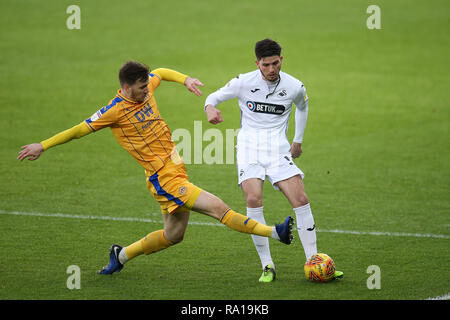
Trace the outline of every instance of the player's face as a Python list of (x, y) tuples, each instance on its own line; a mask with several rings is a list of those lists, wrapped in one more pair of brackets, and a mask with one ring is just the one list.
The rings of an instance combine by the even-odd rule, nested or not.
[(274, 82), (278, 80), (279, 78), (279, 74), (283, 57), (281, 56), (276, 55), (275, 56), (265, 57), (261, 58), (261, 59), (256, 61), (256, 63), (262, 74), (265, 79), (269, 81)]
[(137, 80), (134, 84), (129, 87), (129, 91), (130, 99), (139, 103), (144, 102), (149, 92), (148, 86), (149, 82), (148, 78), (146, 81)]

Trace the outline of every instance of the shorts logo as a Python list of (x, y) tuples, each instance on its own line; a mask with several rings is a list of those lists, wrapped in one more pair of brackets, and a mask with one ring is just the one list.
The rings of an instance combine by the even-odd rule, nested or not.
[(270, 104), (266, 103), (250, 101), (247, 101), (246, 104), (250, 111), (255, 112), (262, 113), (279, 115), (283, 114), (285, 110), (285, 106), (283, 105)]
[(185, 186), (181, 186), (178, 191), (180, 195), (185, 195), (187, 192), (187, 187)]
[(293, 163), (291, 159), (290, 160), (288, 156), (283, 157), (288, 161), (290, 165), (293, 165)]

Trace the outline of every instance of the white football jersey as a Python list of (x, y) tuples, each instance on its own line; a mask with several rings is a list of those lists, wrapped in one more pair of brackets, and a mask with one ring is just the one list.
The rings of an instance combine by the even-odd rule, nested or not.
[(237, 140), (237, 151), (245, 149), (247, 154), (256, 151), (258, 155), (267, 151), (274, 156), (288, 153), (290, 149), (290, 144), (286, 136), (288, 127), (289, 119), (292, 109), (292, 102), (296, 107), (296, 123), (295, 142), (302, 142), (304, 129), (305, 129), (308, 109), (307, 104), (308, 99), (305, 88), (302, 82), (288, 74), (281, 71), (279, 81), (272, 83), (265, 80), (259, 69), (252, 72), (242, 74), (228, 82), (225, 86), (208, 96), (205, 102), (205, 106), (210, 104), (215, 107), (222, 102), (230, 99), (237, 98), (241, 112), (241, 126)]

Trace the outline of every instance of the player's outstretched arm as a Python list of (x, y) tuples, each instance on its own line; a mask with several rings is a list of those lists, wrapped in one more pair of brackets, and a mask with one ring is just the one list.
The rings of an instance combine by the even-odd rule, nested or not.
[(207, 116), (207, 120), (212, 124), (216, 124), (220, 123), (224, 121), (221, 112), (217, 107), (221, 103), (234, 98), (237, 98), (239, 95), (241, 83), (239, 77), (236, 77), (228, 82), (225, 86), (214, 92), (208, 95), (205, 101), (204, 110)]
[(152, 73), (158, 75), (162, 80), (176, 82), (185, 85), (187, 89), (195, 94), (195, 95), (199, 96), (203, 93), (197, 88), (200, 86), (205, 86), (198, 79), (190, 77), (177, 71), (165, 68), (158, 68), (154, 70), (153, 69)]
[(59, 133), (50, 138), (45, 140), (40, 143), (35, 143), (27, 145), (21, 147), (22, 151), (21, 149), (17, 158), (20, 162), (27, 158), (32, 161), (37, 160), (44, 151), (54, 146), (68, 142), (73, 139), (77, 139), (82, 137), (92, 132), (84, 122), (83, 122), (69, 129)]

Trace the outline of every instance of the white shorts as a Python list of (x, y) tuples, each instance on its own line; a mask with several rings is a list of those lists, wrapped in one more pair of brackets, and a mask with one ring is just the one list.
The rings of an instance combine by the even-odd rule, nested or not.
[(303, 180), (304, 174), (296, 165), (292, 159), (292, 157), (290, 154), (280, 155), (280, 157), (274, 161), (269, 161), (266, 163), (259, 162), (255, 163), (248, 163), (242, 162), (237, 164), (238, 176), (238, 182), (239, 186), (244, 181), (251, 178), (256, 178), (260, 179), (264, 181), (266, 177), (273, 186), (275, 190), (279, 189), (275, 184), (280, 181), (284, 180), (297, 175), (300, 175)]

